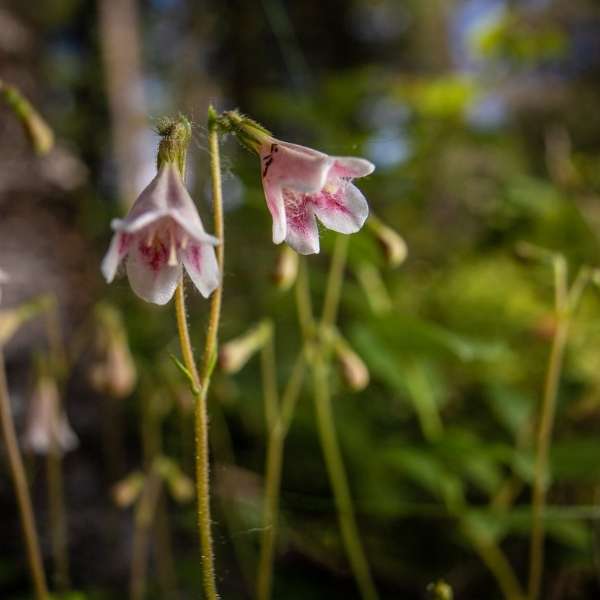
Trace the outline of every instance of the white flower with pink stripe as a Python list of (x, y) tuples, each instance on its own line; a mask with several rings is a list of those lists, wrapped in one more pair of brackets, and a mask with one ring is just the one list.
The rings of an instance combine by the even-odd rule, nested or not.
[(204, 297), (208, 297), (220, 284), (220, 274), (213, 247), (219, 243), (218, 239), (205, 232), (200, 217), (175, 164), (168, 162), (162, 165), (154, 179), (137, 199), (126, 218), (113, 220), (112, 227), (115, 232), (108, 251), (102, 263), (102, 272), (109, 283), (113, 280), (120, 262), (126, 259), (126, 269), (130, 284), (135, 293), (144, 300), (161, 305), (169, 302), (182, 276), (182, 263), (195, 286)]
[(316, 218), (328, 229), (345, 234), (351, 234), (360, 230), (369, 214), (367, 201), (359, 189), (352, 184), (353, 179), (366, 176), (373, 172), (374, 164), (362, 158), (330, 156), (310, 148), (270, 138), (259, 149), (262, 169), (261, 174), (267, 204), (273, 218), (273, 242), (277, 244), (285, 241), (300, 254), (319, 253), (319, 237)]

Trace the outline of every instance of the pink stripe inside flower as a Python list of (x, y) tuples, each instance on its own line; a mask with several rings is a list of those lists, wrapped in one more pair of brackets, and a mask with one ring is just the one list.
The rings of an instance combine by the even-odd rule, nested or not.
[(220, 242), (205, 232), (194, 203), (184, 185), (176, 165), (172, 163), (165, 163), (150, 184), (140, 195), (125, 219), (113, 221), (112, 226), (115, 232), (108, 251), (102, 263), (102, 271), (109, 284), (113, 279), (120, 263), (125, 259), (128, 278), (135, 293), (143, 299), (161, 305), (166, 304), (171, 298), (182, 276), (182, 264), (196, 287), (204, 297), (208, 297), (220, 283), (220, 275), (213, 246)]
[(262, 167), (262, 181), (268, 207), (273, 218), (273, 242), (277, 244), (285, 241), (300, 254), (318, 253), (320, 248), (316, 218), (327, 228), (340, 233), (349, 234), (360, 230), (369, 214), (368, 202), (358, 188), (353, 185), (352, 180), (373, 173), (374, 165), (366, 159), (351, 157), (334, 157), (306, 147), (271, 138), (261, 146), (259, 153)]

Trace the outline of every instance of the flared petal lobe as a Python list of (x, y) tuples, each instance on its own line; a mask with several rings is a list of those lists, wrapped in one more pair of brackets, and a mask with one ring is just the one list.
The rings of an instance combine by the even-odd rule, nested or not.
[(318, 229), (314, 214), (314, 205), (311, 196), (286, 189), (283, 193), (285, 205), (287, 224), (287, 229), (286, 242), (295, 250), (300, 254), (306, 255), (318, 253), (320, 249)]
[(187, 247), (182, 254), (182, 258), (185, 269), (195, 285), (202, 295), (206, 298), (220, 285), (220, 276), (219, 269), (214, 249), (211, 245), (192, 242)]
[(317, 217), (325, 227), (338, 233), (349, 234), (359, 231), (368, 217), (369, 209), (367, 202), (362, 193), (352, 183), (342, 182), (337, 189), (330, 191), (324, 190), (314, 197), (314, 211)]
[(127, 259), (127, 274), (133, 291), (141, 298), (152, 303), (163, 305), (169, 302), (181, 278), (181, 263), (177, 261), (174, 265), (169, 264), (169, 251), (165, 243), (161, 241), (156, 241), (148, 246), (143, 239), (139, 238), (131, 249)]

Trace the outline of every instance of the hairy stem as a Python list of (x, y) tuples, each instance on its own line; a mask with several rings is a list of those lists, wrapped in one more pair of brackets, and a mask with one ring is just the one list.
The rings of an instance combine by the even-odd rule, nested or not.
[[(181, 281), (176, 294), (176, 312), (180, 344), (184, 363), (193, 378), (196, 399), (194, 424), (196, 451), (196, 476), (197, 514), (202, 560), (202, 575), (204, 592), (207, 600), (215, 600), (219, 598), (215, 578), (213, 544), (211, 526), (209, 456), (207, 398), (211, 375), (216, 361), (218, 331), (220, 318), (222, 291), (222, 284), (212, 294), (211, 303), (201, 370), (199, 374), (194, 361), (186, 317), (183, 283)], [(220, 244), (216, 250), (219, 269), (222, 277), (224, 262), (222, 196), (218, 131), (212, 106), (209, 110), (209, 135), (210, 161), (215, 235), (219, 238)]]
[(39, 543), (37, 535), (34, 516), (23, 464), (17, 441), (10, 403), (5, 371), (4, 356), (0, 348), (0, 416), (2, 431), (6, 446), (8, 459), (18, 504), (23, 531), (25, 539), (29, 566), (35, 590), (36, 600), (48, 600), (49, 596), (44, 572)]

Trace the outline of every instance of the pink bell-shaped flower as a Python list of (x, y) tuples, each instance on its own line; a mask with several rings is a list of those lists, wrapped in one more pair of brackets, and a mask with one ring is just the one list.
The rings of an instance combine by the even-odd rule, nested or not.
[(164, 305), (171, 299), (182, 275), (182, 263), (194, 284), (204, 297), (208, 297), (220, 283), (220, 274), (213, 247), (220, 241), (205, 232), (194, 203), (184, 185), (177, 167), (174, 162), (165, 162), (153, 180), (137, 199), (126, 218), (113, 220), (112, 227), (115, 232), (108, 251), (102, 263), (102, 271), (108, 283), (113, 280), (120, 262), (126, 258), (126, 270), (132, 288), (137, 295), (148, 302)]
[(327, 228), (343, 234), (355, 233), (360, 230), (369, 214), (367, 201), (359, 189), (352, 184), (353, 178), (364, 177), (374, 171), (374, 165), (365, 159), (352, 157), (334, 157), (306, 147), (270, 138), (268, 142), (261, 145), (259, 151), (262, 168), (261, 176), (268, 207), (273, 218), (273, 242), (277, 244), (285, 241), (300, 254), (319, 253), (319, 235), (315, 217)]
[(40, 376), (37, 382), (31, 399), (26, 426), (23, 439), (25, 447), (39, 454), (45, 454), (56, 451), (62, 454), (73, 449), (78, 446), (78, 438), (71, 428), (61, 404), (56, 383), (53, 379), (47, 376)]

